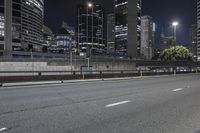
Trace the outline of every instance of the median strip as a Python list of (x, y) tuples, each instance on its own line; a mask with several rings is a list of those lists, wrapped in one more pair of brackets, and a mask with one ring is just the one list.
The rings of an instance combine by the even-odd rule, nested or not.
[(112, 107), (124, 104), (132, 102), (129, 100), (125, 101), (120, 102), (107, 105), (105, 106), (109, 108), (110, 107)]

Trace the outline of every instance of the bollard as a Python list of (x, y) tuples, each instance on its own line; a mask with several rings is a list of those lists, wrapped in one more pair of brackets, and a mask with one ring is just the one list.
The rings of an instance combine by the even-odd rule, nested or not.
[(76, 74), (76, 72), (73, 72), (74, 77)]
[(42, 76), (42, 72), (38, 72), (38, 76)]
[(142, 78), (143, 74), (143, 71), (140, 71), (140, 75)]
[(176, 70), (174, 70), (174, 76), (176, 76)]
[(85, 76), (83, 72), (82, 76), (83, 80), (85, 80)]
[(198, 73), (198, 69), (196, 69), (196, 73)]
[(103, 78), (102, 71), (100, 71), (100, 79), (102, 79)]

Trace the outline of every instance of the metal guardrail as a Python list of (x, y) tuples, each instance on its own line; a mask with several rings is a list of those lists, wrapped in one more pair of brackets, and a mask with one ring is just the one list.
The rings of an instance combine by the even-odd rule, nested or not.
[(0, 84), (2, 83), (15, 82), (21, 82), (40, 81), (50, 81), (57, 80), (61, 81), (66, 80), (70, 80), (79, 79), (77, 80), (83, 79), (81, 80), (88, 79), (101, 79), (110, 78), (129, 77), (140, 77), (145, 76), (164, 75), (172, 75), (176, 76), (176, 74), (189, 73), (199, 73), (200, 71), (200, 69), (196, 67), (194, 67), (191, 69), (186, 70), (182, 69), (181, 71), (181, 69), (177, 71), (177, 69), (171, 67), (171, 69), (164, 69), (164, 68), (148, 70), (135, 70), (137, 69), (131, 70), (107, 70), (89, 71), (85, 70), (79, 71), (0, 71)]
[[(109, 70), (105, 70), (101, 71), (100, 70), (98, 71), (0, 71), (0, 76), (5, 76), (7, 75), (5, 74), (12, 76), (19, 75), (23, 75), (21, 76), (29, 74), (31, 74), (29, 75), (34, 74), (39, 76), (46, 75), (52, 75), (50, 74), (55, 75), (73, 75), (88, 74), (101, 74), (120, 73), (118, 74), (127, 73), (138, 73), (138, 70), (111, 70), (113, 71)], [(4, 73), (5, 75), (3, 75)]]

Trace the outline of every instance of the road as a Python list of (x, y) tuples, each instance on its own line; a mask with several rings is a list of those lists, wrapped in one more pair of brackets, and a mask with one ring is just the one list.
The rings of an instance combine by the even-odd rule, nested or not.
[(20, 87), (0, 88), (0, 133), (81, 133), (200, 133), (200, 75), (196, 74), (190, 74), (175, 77), (171, 76), (132, 79), (128, 80), (106, 81), (102, 81), (90, 83), (65, 84), (57, 85), (48, 85)]

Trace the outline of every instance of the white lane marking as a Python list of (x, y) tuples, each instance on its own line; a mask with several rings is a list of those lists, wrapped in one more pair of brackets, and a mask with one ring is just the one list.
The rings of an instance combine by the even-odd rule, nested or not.
[(120, 102), (107, 105), (105, 106), (107, 107), (111, 107), (124, 104), (132, 102), (129, 100), (126, 101), (124, 101)]
[(184, 88), (179, 88), (177, 89), (172, 90), (175, 92), (184, 90), (182, 89)]
[(8, 130), (8, 128), (4, 127), (2, 128), (0, 128), (0, 132)]

